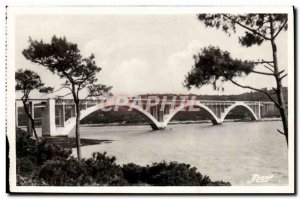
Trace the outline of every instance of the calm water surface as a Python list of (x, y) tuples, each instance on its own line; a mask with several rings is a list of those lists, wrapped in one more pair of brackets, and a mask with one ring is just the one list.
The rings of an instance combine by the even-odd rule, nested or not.
[[(152, 131), (149, 126), (120, 126), (98, 127), (81, 127), (81, 132), (82, 138), (113, 140), (111, 143), (104, 143), (99, 145), (95, 145), (82, 147), (82, 153), (83, 157), (90, 157), (93, 152), (102, 152), (106, 151), (109, 155), (116, 156), (118, 165), (133, 162), (137, 164), (144, 165), (162, 161), (176, 161), (190, 164), (198, 169), (201, 173), (209, 176), (213, 180), (219, 180), (228, 181), (235, 185), (250, 185), (247, 181), (251, 179), (253, 174), (257, 174), (263, 176), (271, 175), (275, 176), (267, 183), (260, 183), (260, 185), (272, 184), (279, 185), (283, 185), (288, 183), (287, 148), (284, 137), (277, 133), (276, 129), (281, 127), (280, 121), (274, 121), (270, 122), (232, 122), (221, 125), (213, 126), (209, 123), (199, 124), (181, 124), (168, 126), (166, 130), (162, 131)], [(74, 149), (73, 153), (76, 154)]]

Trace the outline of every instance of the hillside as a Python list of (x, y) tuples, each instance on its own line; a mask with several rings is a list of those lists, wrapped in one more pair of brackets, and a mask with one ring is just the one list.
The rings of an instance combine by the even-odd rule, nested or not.
[[(146, 122), (144, 117), (140, 117), (138, 113), (132, 112), (123, 111), (115, 112), (106, 112), (96, 111), (81, 121), (82, 124), (89, 124), (112, 123), (137, 124)], [(189, 97), (193, 96), (197, 96), (197, 99), (202, 100), (212, 100), (245, 101), (271, 101), (265, 94), (258, 92), (247, 92), (242, 94), (236, 95), (197, 95), (189, 94), (191, 95), (168, 94), (147, 94), (141, 95), (141, 97), (154, 96), (158, 96), (161, 98), (167, 95), (170, 100), (174, 96), (189, 96)], [(209, 118), (205, 113), (191, 112), (181, 112), (175, 116), (173, 120), (183, 121), (192, 120), (204, 120)], [(234, 110), (228, 115), (228, 119), (233, 118), (238, 118), (243, 119), (248, 116), (244, 111)], [(271, 113), (265, 117), (279, 117), (278, 112), (274, 113)], [(287, 87), (284, 87), (284, 97), (287, 103), (287, 95), (288, 91)]]
[[(101, 124), (116, 123), (137, 124), (146, 122), (144, 117), (141, 117), (138, 113), (121, 110), (117, 112), (105, 112), (97, 111), (91, 114), (85, 118), (80, 122), (83, 124)], [(167, 95), (170, 100), (174, 96), (182, 96), (190, 96), (188, 97), (196, 96), (200, 100), (222, 100), (227, 101), (225, 100), (232, 101), (270, 101), (268, 97), (264, 94), (259, 92), (247, 92), (242, 94), (236, 95), (197, 95), (191, 94), (187, 95), (173, 94), (147, 94), (141, 95), (141, 97), (154, 96), (158, 96), (161, 98)], [(199, 113), (191, 112), (192, 113), (185, 112), (181, 112), (174, 117), (174, 120), (184, 121), (189, 120), (200, 120), (207, 119), (207, 115), (203, 113)], [(27, 118), (22, 107), (19, 107), (19, 125), (24, 127), (27, 123)], [(241, 118), (245, 117), (244, 112), (234, 111), (227, 117), (232, 118)], [(287, 103), (287, 97), (288, 91), (287, 87), (284, 87), (284, 98)], [(35, 116), (40, 117), (41, 113), (41, 109), (35, 109)], [(273, 113), (267, 116), (273, 117), (274, 116), (278, 116), (278, 113)], [(37, 126), (39, 126), (41, 121), (36, 119)]]
[[(252, 92), (247, 92), (242, 94), (234, 95), (201, 95), (191, 94), (187, 95), (183, 94), (149, 94), (139, 95), (143, 97), (152, 96), (160, 96), (158, 97), (162, 98), (162, 96), (168, 96), (168, 98), (172, 99), (173, 96), (187, 96), (191, 97), (192, 96), (196, 96), (198, 100), (214, 100), (227, 101), (225, 100), (232, 101), (270, 101), (270, 99), (264, 94), (260, 92), (250, 91)], [(285, 100), (286, 101), (287, 101), (288, 91), (287, 87), (283, 87), (283, 93)], [(276, 100), (276, 96), (275, 95), (271, 93), (271, 90), (265, 90), (269, 92)]]

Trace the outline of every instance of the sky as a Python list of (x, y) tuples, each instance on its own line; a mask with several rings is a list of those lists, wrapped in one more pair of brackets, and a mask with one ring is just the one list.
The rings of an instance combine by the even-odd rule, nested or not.
[[(214, 90), (212, 85), (203, 86), (199, 89), (188, 90), (182, 85), (186, 74), (191, 70), (193, 63), (193, 55), (205, 47), (210, 45), (219, 47), (230, 52), (233, 58), (237, 58), (245, 60), (256, 60), (260, 59), (271, 60), (272, 56), (271, 46), (268, 41), (259, 46), (254, 46), (249, 48), (243, 47), (238, 43), (238, 35), (243, 31), (238, 29), (238, 34), (228, 37), (223, 31), (205, 27), (194, 14), (183, 14), (151, 15), (146, 15), (21, 15), (16, 18), (15, 29), (15, 45), (16, 69), (24, 68), (32, 70), (39, 74), (45, 85), (59, 88), (62, 80), (44, 67), (28, 61), (22, 54), (22, 50), (29, 46), (28, 39), (41, 40), (49, 42), (52, 36), (65, 37), (72, 43), (77, 43), (84, 58), (93, 52), (97, 65), (103, 69), (98, 75), (99, 83), (113, 86), (112, 93), (119, 95), (127, 95), (131, 96), (148, 93), (205, 94), (213, 95), (238, 94), (250, 91), (238, 87), (228, 82), (221, 85), (224, 89)], [(238, 79), (239, 83), (259, 88), (265, 87), (270, 88), (275, 86), (275, 78), (257, 74), (252, 74), (247, 77)], [(277, 38), (279, 69), (287, 69), (287, 33), (283, 32)], [(30, 97), (50, 97), (35, 92)], [(257, 71), (270, 72), (262, 66), (258, 66)], [(283, 85), (287, 86), (287, 78), (284, 78)], [(63, 94), (63, 90), (55, 94)]]

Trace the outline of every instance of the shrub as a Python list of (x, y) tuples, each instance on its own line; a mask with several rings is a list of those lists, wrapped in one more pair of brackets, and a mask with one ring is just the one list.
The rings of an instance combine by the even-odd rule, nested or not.
[(25, 157), (20, 157), (22, 158), (17, 158), (16, 163), (17, 174), (23, 173), (21, 174), (27, 175), (31, 173), (36, 170), (36, 165), (29, 159)]
[(49, 160), (62, 158), (64, 159), (68, 159), (71, 153), (71, 149), (65, 149), (56, 144), (49, 144), (46, 140), (42, 140), (39, 144), (33, 139), (30, 136), (27, 132), (17, 127), (16, 132), (16, 164), (17, 174), (22, 174), (23, 178), (24, 177), (30, 178), (31, 176), (35, 176), (38, 171), (39, 166), (43, 164), (45, 161)]
[(31, 139), (29, 134), (25, 131), (19, 128), (17, 128), (16, 131), (16, 154), (17, 158), (26, 157), (30, 158), (33, 161), (35, 161), (35, 156), (37, 152), (37, 142), (33, 139)]
[(189, 164), (173, 162), (168, 163), (164, 162), (160, 162), (162, 163), (155, 163), (150, 167), (148, 167), (148, 178), (147, 182), (151, 185), (160, 186), (207, 186), (210, 182), (210, 180), (208, 176), (204, 176), (200, 173), (195, 171), (198, 170), (194, 167), (192, 168), (191, 169)]
[(123, 174), (120, 166), (116, 164), (116, 158), (114, 157), (110, 157), (106, 156), (106, 152), (102, 153), (97, 152), (92, 154), (92, 158), (90, 158), (85, 161), (87, 165), (88, 171), (90, 175), (94, 180), (97, 184), (108, 185), (123, 185), (127, 183), (124, 179), (122, 174)]
[(92, 180), (90, 176), (88, 174), (85, 162), (83, 161), (78, 162), (78, 160), (74, 158), (69, 158), (71, 159), (61, 159), (49, 160), (44, 163), (40, 170), (38, 177), (44, 180), (47, 184), (57, 186), (63, 186), (88, 185), (92, 184)]
[(213, 181), (209, 183), (208, 186), (231, 186), (231, 183), (230, 182), (218, 181)]
[(60, 186), (91, 185), (126, 185), (127, 183), (122, 174), (121, 167), (115, 163), (115, 157), (110, 157), (106, 156), (106, 153), (94, 153), (92, 158), (78, 162), (78, 160), (74, 158), (71, 158), (67, 160), (62, 158), (58, 159), (54, 159), (46, 161), (41, 168), (38, 176), (45, 181), (48, 185)]
[(47, 186), (48, 184), (41, 179), (37, 178), (38, 177), (29, 176), (25, 176), (17, 175), (17, 186)]
[(29, 175), (31, 172), (35, 170), (37, 149), (37, 142), (33, 139), (31, 139), (29, 134), (25, 131), (17, 127), (16, 132), (16, 169), (17, 174)]
[(147, 168), (145, 167), (140, 166), (133, 163), (131, 163), (123, 165), (122, 170), (124, 177), (128, 183), (132, 184), (136, 184), (147, 183)]
[(55, 159), (61, 159), (59, 158), (65, 159), (69, 158), (72, 152), (72, 150), (70, 149), (66, 149), (54, 143), (48, 143), (48, 141), (47, 140), (43, 140), (38, 146), (36, 152), (38, 152), (34, 155), (36, 155), (37, 162), (35, 162), (39, 165), (43, 164), (45, 161)]
[(30, 136), (27, 132), (22, 130), (22, 129), (17, 128), (16, 133), (16, 150), (17, 158), (23, 158), (22, 160), (24, 160), (24, 158), (28, 159), (27, 161), (32, 161), (33, 164), (42, 165), (45, 161), (58, 158), (69, 158), (71, 154), (72, 150), (70, 149), (66, 149), (54, 143), (50, 143), (46, 140), (41, 140), (41, 141), (38, 145), (37, 143), (34, 139), (30, 138)]
[(132, 163), (127, 164), (123, 165), (122, 169), (124, 177), (129, 184), (134, 185), (139, 184), (137, 185), (146, 184), (156, 186), (227, 186), (231, 183), (220, 181), (212, 182), (208, 176), (204, 176), (200, 173), (199, 173), (195, 167), (190, 168), (190, 165), (188, 164), (173, 162), (168, 163), (164, 162), (159, 163), (154, 163), (150, 166), (143, 167)]

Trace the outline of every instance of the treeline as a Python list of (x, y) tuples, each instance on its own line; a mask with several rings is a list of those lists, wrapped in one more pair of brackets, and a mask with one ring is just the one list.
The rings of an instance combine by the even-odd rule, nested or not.
[[(190, 98), (193, 96), (196, 96), (196, 100), (208, 100), (233, 101), (270, 101), (270, 99), (263, 93), (261, 92), (251, 91), (242, 94), (232, 95), (203, 95), (187, 94), (189, 95), (183, 94), (173, 94), (169, 93), (165, 94), (149, 94), (141, 95), (142, 97), (153, 96), (157, 96), (161, 98), (164, 96), (168, 96), (168, 99), (172, 99), (173, 96), (178, 96), (178, 100), (180, 96), (186, 96)], [(287, 102), (288, 93), (288, 89), (287, 87), (283, 87), (283, 95), (286, 102)], [(275, 98), (276, 98), (275, 95), (272, 90), (268, 90), (266, 87), (265, 89), (261, 89), (267, 91), (269, 94)]]
[[(265, 94), (261, 92), (257, 92), (251, 91), (252, 92), (247, 92), (242, 94), (236, 95), (199, 95), (200, 99), (205, 100), (221, 100), (240, 101), (270, 101), (270, 100)], [(288, 92), (288, 91), (287, 87), (283, 87), (283, 95), (286, 102), (287, 102)], [(271, 90), (263, 89), (266, 91), (272, 96), (276, 99), (275, 95)]]
[[(129, 112), (125, 110), (120, 110), (117, 112), (107, 112), (97, 111), (91, 114), (82, 120), (80, 124), (102, 124), (117, 123), (121, 123), (129, 125), (146, 123), (145, 118), (139, 114), (134, 112)], [(187, 95), (173, 94), (149, 94), (139, 95), (143, 98), (147, 98), (149, 96), (157, 96), (162, 99), (166, 95), (168, 99), (172, 99), (174, 95), (179, 99), (180, 96), (186, 96), (190, 98), (195, 95), (197, 100), (209, 100), (232, 101), (270, 101), (268, 97), (264, 94), (260, 92), (254, 92), (252, 91), (237, 95), (197, 95), (191, 94)], [(187, 121), (194, 120), (192, 121), (208, 120), (209, 118), (206, 112), (180, 112), (171, 120), (176, 121)], [(228, 114), (227, 119), (238, 119), (243, 120), (250, 119), (249, 113), (239, 109), (237, 109)], [(278, 111), (277, 110), (264, 115), (264, 117), (276, 117), (280, 116)], [(287, 97), (288, 91), (287, 86), (283, 88), (284, 93), (285, 101), (287, 101)], [(271, 89), (267, 91), (273, 96)]]

